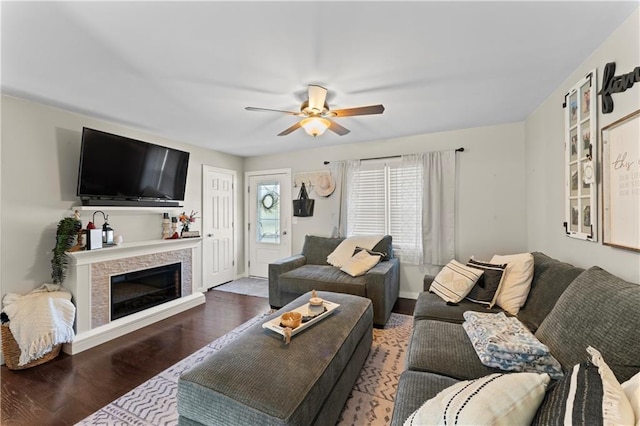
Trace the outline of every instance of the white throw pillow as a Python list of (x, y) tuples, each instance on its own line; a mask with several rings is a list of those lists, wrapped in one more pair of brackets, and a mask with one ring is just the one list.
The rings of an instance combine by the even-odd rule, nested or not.
[(405, 421), (405, 426), (457, 424), (462, 425), (529, 425), (533, 419), (538, 408), (542, 402), (550, 379), (547, 374), (527, 373), (513, 373), (509, 374), (493, 374), (474, 380), (459, 382), (440, 392), (433, 398), (427, 401)]
[(483, 270), (467, 266), (460, 263), (455, 260), (451, 260), (436, 276), (430, 287), (430, 291), (438, 295), (444, 300), (448, 302), (457, 303), (466, 297), (483, 273)]
[(526, 302), (532, 282), (534, 270), (534, 260), (531, 252), (511, 255), (496, 255), (491, 259), (490, 263), (495, 264), (507, 264), (505, 275), (497, 292), (496, 304), (509, 313), (513, 315), (517, 315), (520, 309)]
[(636, 426), (640, 426), (640, 372), (634, 376), (630, 379), (625, 382), (621, 385), (630, 403), (633, 410), (636, 422)]
[(385, 237), (382, 235), (370, 235), (366, 236), (357, 236), (349, 237), (343, 240), (332, 253), (327, 256), (327, 263), (336, 267), (342, 267), (353, 255), (356, 247), (360, 247), (368, 249), (372, 249)]
[(348, 260), (340, 270), (354, 277), (362, 275), (369, 271), (373, 267), (380, 262), (381, 256), (369, 254), (366, 250), (362, 250)]

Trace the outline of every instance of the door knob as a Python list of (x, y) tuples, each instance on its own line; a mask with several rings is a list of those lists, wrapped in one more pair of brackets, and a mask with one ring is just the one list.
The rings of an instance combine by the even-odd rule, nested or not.
[(213, 234), (211, 233), (206, 236), (210, 237), (213, 237)]
[(287, 235), (287, 231), (283, 231), (283, 235)]

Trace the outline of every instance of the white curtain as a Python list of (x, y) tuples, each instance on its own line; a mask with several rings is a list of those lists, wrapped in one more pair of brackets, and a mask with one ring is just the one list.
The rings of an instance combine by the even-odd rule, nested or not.
[(390, 208), (392, 219), (397, 217), (401, 220), (395, 222), (400, 225), (392, 230), (392, 234), (397, 241), (402, 242), (397, 253), (402, 262), (416, 265), (423, 263), (423, 235), (422, 230), (423, 210), (424, 162), (424, 154), (411, 154), (401, 156), (400, 168), (391, 168), (391, 183), (392, 187)]
[(338, 231), (338, 236), (345, 237), (348, 235), (348, 225), (350, 218), (353, 223), (357, 209), (358, 202), (359, 180), (360, 160), (349, 160), (341, 162), (342, 174), (341, 184), (342, 188), (340, 204), (340, 209)]
[(454, 258), (455, 242), (455, 212), (456, 162), (455, 151), (445, 151), (443, 152), (432, 152), (424, 154), (424, 167), (423, 228), (424, 264), (443, 265)]

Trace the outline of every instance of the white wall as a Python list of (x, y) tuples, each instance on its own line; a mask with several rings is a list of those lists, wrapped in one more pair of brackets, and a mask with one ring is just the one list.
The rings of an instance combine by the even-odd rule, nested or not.
[[(190, 159), (184, 209), (201, 212), (202, 176), (202, 165), (209, 165), (238, 171), (238, 179), (242, 179), (242, 159), (237, 157), (166, 139), (111, 123), (12, 97), (2, 95), (1, 215), (2, 240), (0, 252), (2, 295), (8, 292), (26, 293), (45, 282), (50, 282), (50, 263), (56, 227), (59, 220), (71, 213), (71, 207), (80, 203), (76, 191), (82, 127), (86, 126), (146, 141), (176, 148), (190, 152)], [(162, 214), (104, 212), (111, 215), (109, 221), (117, 234), (123, 235), (125, 241), (142, 241), (161, 238)], [(236, 198), (237, 217), (242, 218), (242, 182), (238, 182)], [(89, 212), (81, 212), (84, 226), (91, 218)], [(239, 245), (236, 249), (240, 266), (243, 247)], [(237, 229), (238, 241), (242, 241), (241, 224)], [(102, 218), (96, 217), (97, 226), (102, 225)], [(195, 229), (199, 231), (201, 222), (197, 221)]]
[[(291, 168), (293, 173), (329, 169), (323, 162), (404, 154), (455, 149), (463, 146), (466, 151), (457, 154), (458, 183), (456, 229), (456, 258), (466, 261), (472, 255), (482, 259), (489, 259), (494, 253), (514, 253), (526, 250), (526, 219), (524, 185), (524, 130), (523, 123), (510, 124), (407, 137), (363, 143), (312, 149), (284, 154), (249, 158), (245, 162), (245, 172), (277, 168)], [(338, 213), (339, 199), (338, 190), (328, 198), (317, 197), (313, 191), (309, 195), (316, 200), (314, 216), (309, 218), (297, 218), (297, 223), (292, 226), (292, 253), (300, 253), (306, 234), (330, 236)], [(440, 268), (401, 265), (401, 297), (415, 297), (422, 289), (422, 279), (425, 273), (436, 273)], [(317, 142), (302, 134), (301, 143), (321, 143), (321, 137)]]
[[(525, 122), (526, 182), (528, 219), (527, 224), (527, 238), (529, 250), (537, 250), (581, 267), (599, 266), (625, 279), (636, 283), (640, 282), (640, 253), (602, 245), (601, 223), (598, 242), (588, 242), (565, 237), (562, 225), (564, 218), (564, 112), (562, 105), (565, 93), (581, 78), (591, 70), (597, 67), (597, 92), (601, 89), (602, 77), (605, 63), (616, 62), (616, 75), (628, 73), (640, 64), (640, 8), (606, 40)], [(633, 87), (622, 93), (613, 94), (614, 110), (609, 114), (601, 114), (601, 97), (598, 95), (598, 153), (602, 146), (600, 129), (640, 108), (640, 83), (636, 83)]]

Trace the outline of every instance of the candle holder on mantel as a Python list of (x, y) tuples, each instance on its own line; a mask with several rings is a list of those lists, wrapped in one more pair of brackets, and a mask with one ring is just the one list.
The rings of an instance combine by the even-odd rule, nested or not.
[(171, 230), (171, 222), (168, 213), (163, 213), (162, 234), (162, 238), (165, 239), (170, 239), (173, 234)]

